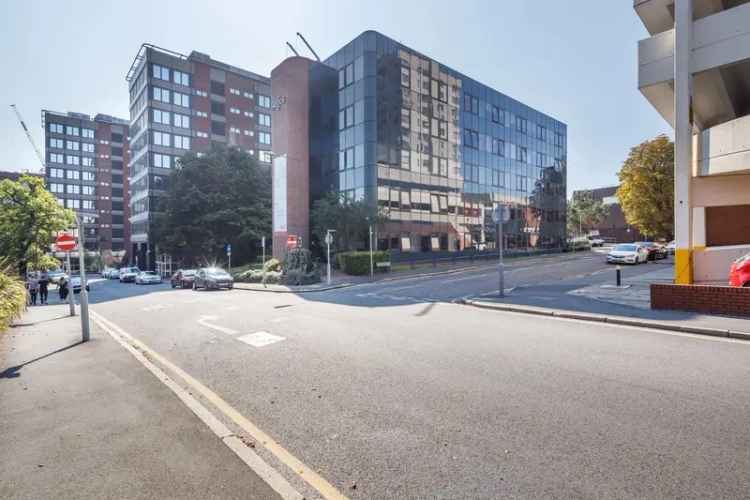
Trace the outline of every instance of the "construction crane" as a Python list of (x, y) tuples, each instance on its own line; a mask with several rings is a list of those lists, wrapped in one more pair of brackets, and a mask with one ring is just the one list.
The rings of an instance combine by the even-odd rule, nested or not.
[(295, 48), (288, 42), (286, 42), (286, 44), (291, 51), (293, 52), (295, 56), (299, 57), (299, 54)]
[(43, 155), (40, 150), (36, 144), (23, 119), (15, 104), (11, 104), (10, 106), (13, 110), (28, 139), (36, 154), (42, 166), (42, 175), (45, 175), (46, 165)]
[(304, 37), (300, 32), (296, 32), (297, 35), (303, 42), (314, 56), (318, 62), (322, 62), (321, 61), (317, 54), (310, 45)]

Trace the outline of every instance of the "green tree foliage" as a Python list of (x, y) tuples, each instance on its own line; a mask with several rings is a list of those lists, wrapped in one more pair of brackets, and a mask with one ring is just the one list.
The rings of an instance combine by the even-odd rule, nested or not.
[(202, 157), (191, 153), (184, 156), (170, 177), (167, 192), (159, 207), (160, 214), (155, 225), (156, 241), (160, 252), (167, 252), (177, 259), (192, 263), (209, 262), (226, 259), (225, 244), (232, 244), (232, 260), (238, 264), (250, 261), (258, 252), (261, 237), (271, 235), (271, 179), (269, 170), (261, 166), (248, 154), (236, 148), (226, 148), (217, 146)]
[(17, 182), (7, 179), (0, 182), (0, 257), (5, 258), (10, 263), (17, 266), (20, 274), (24, 275), (29, 265), (35, 268), (43, 267), (51, 262), (46, 256), (57, 232), (74, 227), (74, 212), (61, 207), (53, 195), (45, 189), (44, 181), (39, 177), (23, 175)]
[(665, 135), (660, 135), (633, 148), (619, 172), (620, 186), (617, 194), (627, 222), (640, 230), (643, 234), (652, 238), (664, 238), (668, 240), (673, 237), (674, 225), (674, 143)]
[(0, 263), (0, 333), (6, 330), (14, 319), (18, 318), (24, 310), (26, 306), (27, 291), (24, 284), (19, 278), (12, 276), (13, 272), (12, 267), (7, 265), (5, 260)]
[(365, 244), (368, 240), (369, 225), (373, 224), (373, 231), (387, 220), (385, 214), (369, 205), (364, 201), (352, 201), (337, 193), (332, 192), (314, 202), (311, 212), (311, 223), (313, 236), (324, 246), (326, 231), (333, 228), (336, 232), (335, 237), (337, 251), (355, 250), (359, 248), (365, 248)]
[(567, 210), (567, 215), (568, 233), (582, 235), (578, 232), (586, 233), (601, 223), (609, 215), (609, 208), (599, 200), (594, 200), (591, 192), (585, 191), (577, 191), (568, 205)]

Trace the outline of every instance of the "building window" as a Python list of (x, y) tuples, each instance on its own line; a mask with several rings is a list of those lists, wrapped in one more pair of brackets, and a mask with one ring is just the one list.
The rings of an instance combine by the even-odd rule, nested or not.
[(212, 121), (211, 124), (211, 130), (213, 134), (225, 136), (226, 134), (225, 124), (222, 122), (216, 121)]
[(82, 180), (87, 181), (95, 181), (95, 174), (92, 172), (82, 172)]
[(545, 153), (537, 152), (536, 157), (536, 166), (539, 167), (544, 167), (546, 163), (546, 157)]
[(80, 180), (80, 171), (74, 170), (67, 170), (66, 173), (66, 178), (70, 180)]
[(195, 94), (201, 97), (207, 97), (208, 95), (206, 91), (202, 90), (195, 89)]
[(432, 117), (431, 124), (431, 132), (433, 137), (438, 137), (447, 141), (448, 137), (448, 129), (447, 122)]
[(410, 87), (410, 68), (408, 67), (402, 66), (401, 69), (401, 85), (408, 88)]
[(224, 104), (220, 102), (212, 101), (211, 104), (211, 111), (213, 114), (220, 115), (225, 115), (225, 108)]
[(216, 81), (211, 80), (210, 85), (210, 89), (211, 93), (216, 95), (223, 96), (225, 95), (225, 86), (223, 83)]
[(241, 133), (241, 130), (239, 128), (235, 127), (230, 127), (230, 133), (234, 133), (239, 134)]
[(80, 194), (80, 185), (74, 184), (68, 184), (66, 187), (66, 192), (69, 194)]
[(477, 149), (479, 148), (479, 136), (477, 131), (468, 129), (464, 129), (464, 140), (465, 146), (470, 148)]
[(355, 148), (349, 148), (339, 152), (339, 170), (341, 171), (350, 169), (354, 168), (355, 162)]
[(505, 125), (505, 113), (503, 110), (496, 106), (492, 106), (492, 122), (497, 123), (503, 125)]
[(60, 163), (60, 164), (64, 163), (64, 157), (62, 154), (56, 153), (50, 153), (49, 156), (49, 162), (52, 163)]
[(527, 126), (528, 124), (526, 119), (520, 116), (516, 116), (516, 130), (521, 133), (526, 134), (527, 132)]
[(354, 105), (345, 108), (339, 111), (339, 131), (350, 127), (354, 125), (355, 121), (355, 110)]
[(67, 135), (78, 136), (80, 135), (80, 131), (79, 127), (71, 126), (66, 126), (66, 133)]
[(94, 135), (95, 133), (93, 129), (87, 128), (83, 128), (81, 132), (82, 132), (82, 137), (90, 139), (94, 139)]
[(174, 137), (174, 148), (189, 150), (190, 148), (190, 138), (186, 136), (176, 135)]
[(555, 133), (555, 145), (559, 147), (563, 146), (564, 138), (563, 134), (559, 133)]
[(167, 169), (171, 168), (171, 156), (162, 154), (154, 153), (153, 156), (153, 167), (165, 168)]
[(173, 101), (175, 105), (184, 107), (189, 108), (190, 106), (190, 96), (187, 94), (177, 92), (173, 92), (173, 97), (174, 97)]
[(537, 125), (537, 139), (544, 141), (546, 141), (546, 136), (547, 136), (545, 127), (541, 125)]
[(157, 145), (169, 147), (171, 143), (170, 138), (170, 134), (157, 131), (153, 131), (153, 144)]
[(77, 141), (72, 141), (66, 140), (66, 149), (75, 151), (79, 151), (80, 149), (80, 143)]
[(234, 114), (238, 114), (238, 116), (241, 112), (241, 110), (235, 107), (230, 107), (230, 113)]
[(63, 193), (64, 184), (54, 183), (50, 183), (49, 188), (50, 192), (55, 193)]
[(153, 121), (160, 124), (169, 125), (170, 123), (170, 112), (164, 111), (157, 109), (153, 109)]
[(354, 83), (354, 64), (350, 63), (340, 70), (339, 71), (339, 89), (346, 87)]
[(77, 166), (80, 165), (80, 156), (68, 155), (66, 157), (66, 164), (69, 165), (73, 165)]
[(63, 134), (64, 132), (64, 128), (62, 124), (54, 123), (49, 123), (49, 131), (52, 133)]
[(92, 143), (84, 143), (86, 142), (82, 143), (82, 151), (84, 152), (93, 153), (94, 151), (94, 144)]
[(190, 118), (189, 116), (177, 113), (173, 113), (174, 122), (174, 126), (181, 128), (190, 128)]
[(267, 163), (271, 163), (272, 159), (272, 154), (270, 151), (262, 150), (260, 151), (259, 152), (259, 161)]
[(464, 110), (470, 113), (477, 115), (479, 114), (479, 102), (477, 98), (465, 92), (464, 97)]
[(266, 132), (259, 132), (258, 135), (258, 142), (261, 144), (271, 145), (271, 134)]
[(258, 124), (262, 126), (269, 127), (271, 127), (271, 116), (267, 114), (262, 113), (258, 113)]
[(196, 134), (198, 137), (203, 138), (208, 138), (208, 134), (204, 132), (200, 131), (197, 131)]
[(173, 82), (185, 86), (190, 86), (190, 81), (189, 74), (187, 73), (176, 70), (173, 70)]
[(493, 138), (492, 141), (492, 153), (498, 156), (505, 157), (505, 141), (501, 139)]
[(94, 210), (95, 208), (94, 201), (92, 200), (82, 200), (82, 209), (87, 210)]
[(64, 149), (64, 141), (61, 139), (54, 138), (50, 138), (49, 142), (50, 148)]
[(271, 98), (268, 96), (259, 94), (257, 102), (258, 102), (258, 106), (265, 108), (270, 108), (271, 106)]
[(53, 178), (64, 178), (64, 172), (66, 172), (62, 169), (56, 168), (51, 168), (50, 171), (50, 177)]
[(518, 146), (517, 144), (516, 149), (516, 159), (520, 162), (527, 162), (527, 149), (526, 147)]
[(206, 118), (208, 117), (208, 113), (203, 111), (196, 111), (196, 116), (204, 118)]
[(153, 87), (153, 99), (160, 102), (166, 103), (170, 103), (170, 91), (159, 87)]
[(65, 199), (65, 204), (66, 208), (73, 209), (80, 209), (80, 200), (76, 199), (67, 199), (66, 201)]
[(516, 176), (516, 189), (520, 191), (525, 191), (527, 190), (528, 182), (528, 178), (524, 176)]
[(95, 194), (95, 187), (93, 186), (84, 185), (83, 187), (82, 185), (82, 194), (92, 196)]
[(254, 116), (253, 112), (249, 111), (242, 112), (244, 116), (252, 118)]
[(241, 95), (241, 93), (239, 89), (234, 88), (230, 88), (230, 94), (237, 95), (237, 96)]
[(152, 74), (153, 78), (162, 80), (169, 81), (169, 69), (165, 67), (159, 65), (153, 64), (152, 67)]
[(254, 95), (251, 93), (247, 92), (243, 92), (243, 96), (246, 98), (251, 99), (253, 99)]
[(89, 157), (83, 157), (81, 160), (81, 164), (84, 166), (90, 167), (94, 167), (95, 165), (94, 159)]

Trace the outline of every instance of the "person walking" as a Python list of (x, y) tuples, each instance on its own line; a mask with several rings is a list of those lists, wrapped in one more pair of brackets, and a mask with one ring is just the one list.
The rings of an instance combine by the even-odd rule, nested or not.
[(69, 292), (68, 280), (64, 276), (60, 278), (58, 285), (58, 289), (59, 295), (61, 302), (65, 302)]
[(36, 305), (37, 301), (37, 296), (39, 289), (39, 281), (37, 277), (36, 273), (29, 273), (27, 280), (27, 287), (29, 292), (30, 298), (30, 305)]
[(39, 277), (38, 282), (39, 298), (40, 304), (47, 304), (49, 277), (47, 271), (42, 271)]

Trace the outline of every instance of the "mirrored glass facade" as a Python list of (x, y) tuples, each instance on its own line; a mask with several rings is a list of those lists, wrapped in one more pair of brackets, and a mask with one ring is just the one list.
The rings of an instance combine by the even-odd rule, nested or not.
[(334, 179), (338, 190), (353, 199), (363, 199), (382, 208), (388, 214), (388, 222), (378, 230), (378, 248), (405, 251), (439, 251), (488, 250), (496, 248), (496, 234), (491, 216), (494, 207), (501, 203), (509, 205), (511, 218), (504, 226), (505, 248), (559, 249), (565, 241), (567, 131), (566, 125), (376, 32), (368, 30), (324, 61), (338, 72), (337, 90), (338, 104), (336, 153), (324, 168), (326, 177)]

